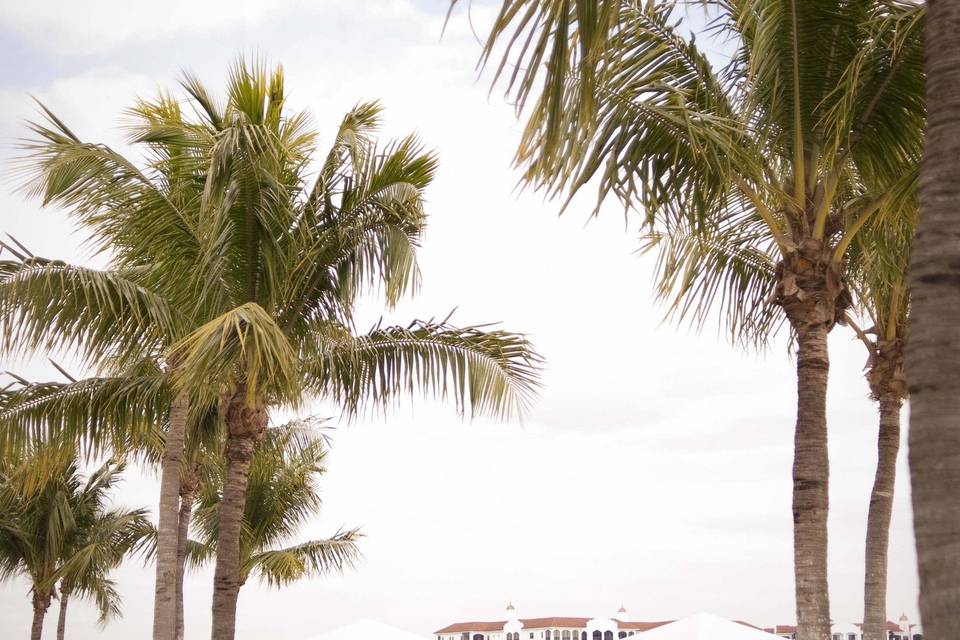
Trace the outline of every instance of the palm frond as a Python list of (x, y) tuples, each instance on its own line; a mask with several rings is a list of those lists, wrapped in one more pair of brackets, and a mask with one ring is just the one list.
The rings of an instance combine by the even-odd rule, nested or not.
[(122, 455), (148, 446), (156, 447), (162, 438), (162, 427), (166, 422), (170, 399), (169, 389), (163, 376), (120, 376), (100, 378), (89, 378), (67, 383), (54, 382), (20, 384), (0, 392), (0, 451), (18, 451), (29, 445), (47, 441), (66, 440), (80, 445), (88, 456), (94, 456), (109, 450)]
[(280, 549), (263, 551), (252, 556), (241, 568), (241, 575), (256, 574), (270, 586), (278, 588), (309, 576), (320, 576), (343, 571), (356, 565), (361, 556), (357, 543), (361, 535), (358, 529), (342, 532), (338, 532), (328, 539), (311, 541)]
[(145, 256), (157, 257), (156, 250), (173, 245), (179, 246), (183, 256), (195, 256), (199, 248), (194, 216), (170, 191), (162, 175), (152, 176), (106, 145), (81, 142), (51, 111), (41, 104), (46, 122), (29, 123), (35, 137), (22, 143), (23, 155), (20, 168), (29, 194), (40, 197), (44, 205), (54, 204), (68, 208), (72, 214), (91, 234), (91, 241), (97, 250), (109, 250), (119, 258), (128, 257), (137, 263)]
[(316, 358), (305, 363), (305, 372), (314, 391), (336, 399), (348, 413), (354, 413), (364, 405), (385, 406), (402, 395), (412, 395), (419, 391), (442, 398), (452, 398), (461, 412), (507, 416), (519, 415), (528, 409), (538, 385), (537, 381), (542, 360), (523, 335), (478, 326), (462, 328), (446, 323), (415, 321), (406, 327), (376, 327), (365, 335), (354, 337), (342, 332), (322, 340)]
[(184, 389), (223, 387), (224, 384), (246, 382), (248, 395), (265, 394), (282, 401), (296, 402), (300, 391), (296, 372), (297, 358), (285, 335), (268, 313), (256, 303), (248, 303), (229, 311), (201, 326), (171, 347), (172, 357), (178, 362), (174, 384)]
[(656, 251), (655, 284), (656, 296), (668, 305), (667, 317), (681, 322), (686, 321), (700, 330), (711, 317), (717, 319), (733, 343), (748, 346), (764, 346), (778, 331), (785, 319), (780, 308), (774, 304), (772, 297), (777, 280), (775, 263), (772, 259), (768, 236), (762, 232), (749, 233), (737, 224), (725, 232), (713, 233), (703, 230), (672, 230), (669, 235), (650, 231), (641, 238), (641, 251)]
[(161, 296), (139, 284), (132, 273), (97, 270), (36, 257), (26, 257), (22, 260), (0, 261), (0, 329), (5, 350), (21, 355), (40, 349), (75, 352), (87, 361), (95, 363), (108, 356), (122, 360), (136, 360), (159, 352), (184, 328), (185, 318)]

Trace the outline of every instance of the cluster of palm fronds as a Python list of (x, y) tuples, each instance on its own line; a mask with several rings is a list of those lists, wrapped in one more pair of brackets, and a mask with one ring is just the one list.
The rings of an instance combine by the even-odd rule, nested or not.
[[(786, 324), (797, 346), (799, 397), (793, 503), (798, 624), (800, 640), (830, 636), (826, 573), (827, 456), (826, 402), (827, 334), (837, 324), (852, 324), (870, 352), (870, 384), (883, 412), (898, 412), (905, 393), (902, 352), (909, 297), (904, 274), (917, 210), (917, 182), (925, 122), (923, 55), (924, 4), (907, 0), (503, 0), (483, 52), (482, 63), (495, 63), (495, 79), (503, 81), (526, 122), (515, 159), (528, 185), (569, 199), (587, 185), (596, 185), (599, 204), (612, 197), (628, 211), (637, 211), (645, 227), (641, 248), (656, 252), (655, 291), (668, 304), (670, 317), (700, 326), (715, 316), (735, 343), (764, 346)], [(883, 636), (886, 535), (868, 543), (866, 639), (879, 640)], [(882, 454), (871, 509), (878, 508), (877, 527), (888, 524), (894, 457)], [(719, 65), (682, 23), (692, 13), (705, 19), (708, 43), (732, 54)], [(857, 316), (868, 318), (874, 329), (859, 329)], [(885, 414), (881, 426), (898, 422)]]
[[(452, 400), (461, 412), (510, 416), (526, 410), (536, 389), (540, 359), (523, 335), (481, 325), (464, 327), (430, 320), (397, 327), (376, 326), (366, 334), (355, 331), (354, 308), (360, 295), (378, 292), (389, 307), (419, 286), (416, 253), (426, 220), (424, 193), (436, 171), (437, 159), (413, 136), (383, 146), (374, 139), (381, 111), (376, 103), (359, 104), (343, 118), (328, 152), (318, 158), (310, 118), (287, 107), (283, 71), (241, 61), (229, 73), (225, 100), (219, 101), (191, 74), (183, 78), (184, 101), (166, 94), (138, 102), (128, 113), (129, 142), (142, 152), (143, 161), (133, 161), (102, 144), (84, 142), (47, 108), (24, 146), (22, 176), (30, 194), (66, 210), (88, 238), (88, 245), (109, 259), (102, 271), (39, 257), (15, 241), (2, 244), (9, 259), (0, 262), (0, 336), (4, 353), (67, 352), (91, 371), (90, 377), (38, 384), (19, 378), (0, 395), (0, 444), (8, 455), (54, 439), (75, 444), (86, 455), (134, 456), (161, 467), (159, 522), (151, 553), (157, 561), (154, 639), (172, 640), (182, 628), (182, 577), (188, 546), (197, 558), (215, 558), (213, 638), (233, 638), (239, 586), (253, 573), (278, 586), (303, 575), (349, 566), (356, 556), (355, 529), (323, 541), (277, 548), (317, 506), (312, 477), (320, 471), (321, 444), (278, 435), (270, 425), (270, 412), (280, 406), (297, 409), (311, 396), (333, 400), (347, 418), (366, 408), (383, 408), (418, 390)], [(192, 543), (186, 534), (192, 518), (202, 536)]]

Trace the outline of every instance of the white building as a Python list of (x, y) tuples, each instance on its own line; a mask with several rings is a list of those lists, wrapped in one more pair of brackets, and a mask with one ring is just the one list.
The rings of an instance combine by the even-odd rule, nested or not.
[[(512, 603), (506, 608), (505, 620), (455, 623), (435, 631), (435, 640), (622, 640), (668, 624), (671, 620), (638, 622), (630, 620), (623, 606), (610, 618), (558, 617), (520, 618)], [(922, 632), (918, 624), (911, 623), (904, 614), (897, 623), (887, 621), (887, 640), (923, 640)], [(830, 640), (863, 640), (862, 625), (857, 623), (833, 623)], [(778, 625), (762, 629), (743, 621), (734, 621), (742, 625), (754, 628), (787, 640), (796, 640), (796, 626)]]
[[(922, 631), (919, 624), (911, 623), (905, 614), (899, 618), (899, 624), (887, 620), (886, 624), (887, 640), (923, 640)], [(862, 623), (832, 623), (831, 628), (831, 640), (863, 640)], [(789, 640), (796, 640), (796, 626), (778, 625), (764, 630)]]
[(643, 622), (631, 621), (623, 605), (612, 617), (562, 617), (520, 618), (515, 607), (510, 603), (506, 610), (506, 620), (478, 622), (460, 622), (449, 625), (435, 632), (435, 640), (619, 640), (632, 637), (652, 629), (668, 624), (673, 621), (647, 621)]

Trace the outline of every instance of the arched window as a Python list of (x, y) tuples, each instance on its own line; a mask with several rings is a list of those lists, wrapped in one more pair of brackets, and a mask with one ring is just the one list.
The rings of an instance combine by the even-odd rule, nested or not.
[(570, 631), (568, 630), (563, 630), (562, 633), (562, 640), (570, 640)]
[(609, 630), (604, 632), (604, 640), (613, 640), (613, 632)]
[(473, 636), (473, 640), (484, 640), (484, 636), (481, 634), (474, 634)]
[(597, 630), (595, 630), (592, 635), (592, 640), (603, 640), (603, 635), (601, 631)]
[(588, 640), (587, 632), (585, 631), (584, 630), (581, 634), (581, 640)]
[(618, 638), (622, 639), (627, 637), (627, 632), (623, 631), (620, 631), (618, 634)]

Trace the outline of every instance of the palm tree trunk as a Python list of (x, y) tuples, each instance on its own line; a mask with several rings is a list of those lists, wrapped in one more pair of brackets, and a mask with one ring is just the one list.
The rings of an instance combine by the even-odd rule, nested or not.
[(827, 444), (826, 398), (829, 364), (827, 341), (829, 328), (825, 323), (820, 322), (796, 327), (798, 347), (797, 354), (798, 403), (796, 424), (793, 475), (794, 558), (796, 603), (798, 627), (797, 640), (827, 640), (830, 636), (830, 621), (827, 576), (827, 530), (829, 466)]
[(61, 586), (57, 630), (57, 640), (64, 640), (65, 630), (66, 615), (70, 593), (69, 589), (66, 589)]
[(900, 418), (901, 400), (895, 393), (888, 391), (879, 401), (880, 420), (878, 442), (878, 463), (869, 505), (865, 557), (865, 584), (863, 640), (887, 640), (885, 625), (887, 619), (886, 600), (889, 526), (891, 518), (900, 434)]
[(920, 217), (910, 265), (911, 309), (910, 343), (907, 352), (907, 368), (911, 399), (909, 454), (915, 532), (920, 578), (920, 610), (925, 640), (956, 639), (956, 617), (960, 607), (960, 323), (956, 322), (960, 304), (960, 161), (960, 19), (960, 3), (950, 0), (928, 0), (926, 22), (926, 60), (928, 117), (925, 155), (920, 182)]
[(235, 634), (237, 600), (240, 586), (240, 533), (244, 510), (250, 464), (257, 442), (263, 438), (267, 424), (267, 414), (262, 401), (258, 397), (251, 407), (246, 401), (246, 389), (241, 385), (231, 399), (226, 418), (228, 436), (225, 453), (227, 464), (218, 516), (218, 537), (212, 612), (212, 640), (234, 640)]
[(186, 550), (187, 534), (192, 514), (193, 495), (186, 495), (181, 500), (181, 505), (179, 525), (180, 533), (178, 539), (177, 564), (176, 596), (176, 640), (184, 640), (184, 593), (183, 589), (186, 559)]
[(33, 618), (31, 628), (31, 640), (41, 640), (44, 618), (49, 607), (51, 598), (50, 595), (42, 595), (34, 591), (32, 599), (33, 609)]
[(195, 466), (188, 473), (182, 484), (178, 525), (177, 568), (176, 595), (176, 640), (183, 640), (184, 634), (184, 601), (183, 590), (189, 529), (192, 516), (192, 509), (199, 486), (199, 478)]
[(157, 557), (153, 630), (153, 640), (175, 640), (176, 628), (176, 597), (178, 532), (181, 462), (183, 456), (188, 408), (188, 395), (181, 391), (170, 405), (169, 424), (161, 466), (161, 481), (159, 511), (158, 516)]

